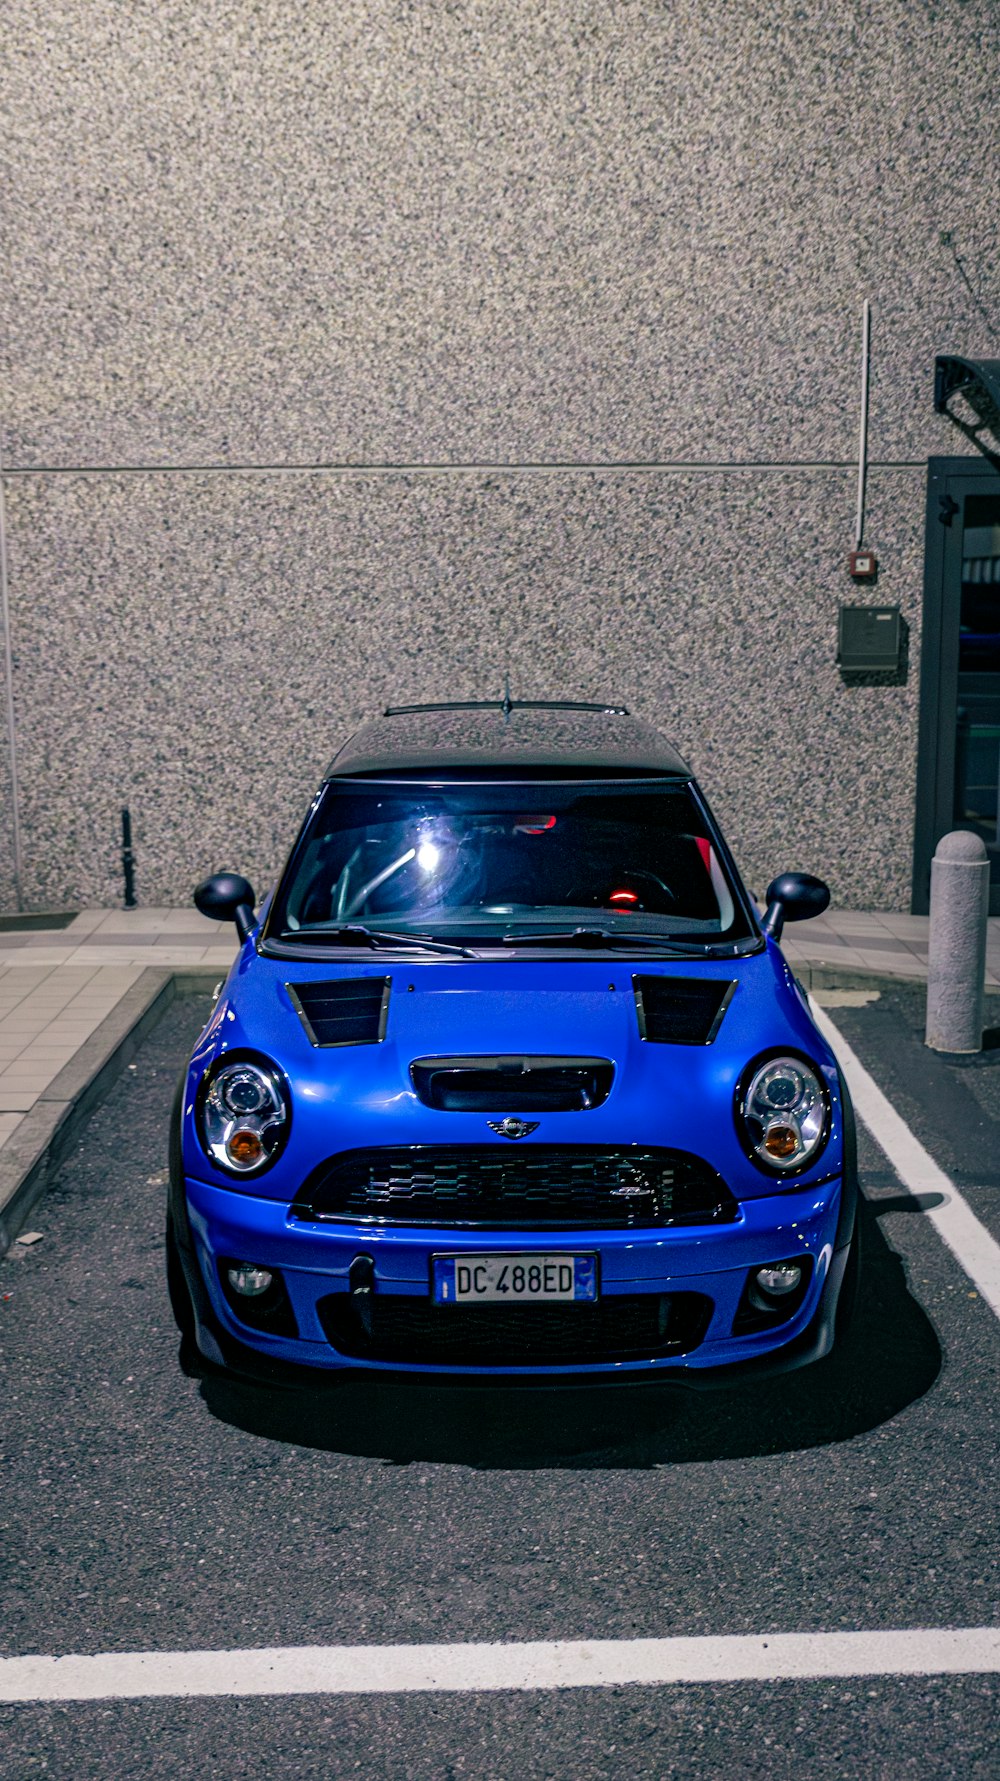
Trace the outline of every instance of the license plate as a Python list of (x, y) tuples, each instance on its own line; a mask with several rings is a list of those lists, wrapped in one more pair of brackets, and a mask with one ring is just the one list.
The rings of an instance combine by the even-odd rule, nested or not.
[(594, 1301), (598, 1298), (597, 1275), (596, 1255), (540, 1254), (488, 1254), (433, 1256), (433, 1299), (437, 1304)]

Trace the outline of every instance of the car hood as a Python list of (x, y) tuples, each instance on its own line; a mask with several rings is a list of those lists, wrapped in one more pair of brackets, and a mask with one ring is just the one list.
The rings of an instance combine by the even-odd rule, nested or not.
[[(415, 1059), (533, 1055), (608, 1059), (615, 1068), (607, 1100), (590, 1110), (526, 1113), (537, 1126), (518, 1143), (668, 1146), (704, 1157), (741, 1197), (774, 1193), (781, 1184), (746, 1157), (732, 1114), (738, 1081), (751, 1061), (770, 1049), (792, 1047), (815, 1059), (829, 1087), (834, 1110), (830, 1139), (813, 1169), (793, 1178), (796, 1188), (831, 1176), (841, 1162), (841, 1109), (836, 1065), (778, 948), (773, 945), (749, 958), (703, 961), (611, 958), (475, 961), (393, 957), (301, 963), (264, 957), (248, 942), (237, 959), (192, 1059), (185, 1100), (185, 1165), (189, 1173), (233, 1187), (236, 1183), (206, 1159), (193, 1130), (191, 1116), (198, 1079), (219, 1054), (249, 1050), (273, 1060), (286, 1076), (292, 1103), (291, 1135), (281, 1155), (263, 1174), (238, 1184), (255, 1195), (290, 1201), (310, 1169), (336, 1152), (359, 1147), (419, 1144), (506, 1145), (488, 1124), (513, 1111), (501, 1103), (490, 1112), (441, 1111), (422, 1104), (409, 1069)], [(637, 976), (736, 984), (714, 1039), (708, 1044), (657, 1043), (641, 1037), (633, 980)], [(294, 1002), (303, 985), (368, 978), (391, 981), (382, 1041), (321, 1048), (313, 1045)]]

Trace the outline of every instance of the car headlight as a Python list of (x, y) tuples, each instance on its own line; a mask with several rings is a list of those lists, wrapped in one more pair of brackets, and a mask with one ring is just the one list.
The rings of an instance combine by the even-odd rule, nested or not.
[(260, 1173), (277, 1158), (287, 1139), (290, 1122), (290, 1102), (286, 1084), (276, 1068), (262, 1060), (227, 1057), (207, 1069), (199, 1089), (196, 1104), (196, 1122), (200, 1140), (208, 1156), (225, 1171), (243, 1176)]
[(821, 1152), (829, 1136), (831, 1107), (828, 1089), (817, 1069), (804, 1055), (788, 1051), (775, 1053), (753, 1062), (744, 1072), (737, 1090), (736, 1122), (750, 1158), (772, 1174), (796, 1174), (807, 1168)]

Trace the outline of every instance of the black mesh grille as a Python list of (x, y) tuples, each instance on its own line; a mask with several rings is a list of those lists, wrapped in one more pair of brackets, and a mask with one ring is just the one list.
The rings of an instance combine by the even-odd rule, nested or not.
[(391, 978), (374, 976), (322, 982), (307, 981), (286, 984), (286, 988), (312, 1044), (321, 1047), (376, 1043), (384, 1037)]
[(427, 1297), (376, 1294), (371, 1307), (372, 1329), (367, 1335), (349, 1293), (338, 1293), (321, 1300), (316, 1307), (328, 1340), (344, 1356), (400, 1363), (455, 1366), (566, 1365), (648, 1359), (689, 1352), (703, 1340), (712, 1311), (712, 1300), (697, 1293), (614, 1295), (590, 1305), (437, 1306)]
[(396, 1224), (532, 1229), (556, 1228), (605, 1229), (727, 1222), (738, 1217), (737, 1203), (720, 1177), (703, 1160), (683, 1152), (659, 1149), (499, 1144), (486, 1148), (421, 1146), (348, 1151), (329, 1159), (306, 1181), (292, 1211), (298, 1218)]
[(684, 979), (670, 976), (634, 975), (633, 982), (640, 1033), (644, 1040), (661, 1043), (704, 1045), (714, 1040), (736, 982), (716, 979)]

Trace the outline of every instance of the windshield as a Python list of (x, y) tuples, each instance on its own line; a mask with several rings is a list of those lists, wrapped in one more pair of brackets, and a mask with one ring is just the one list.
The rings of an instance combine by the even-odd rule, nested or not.
[(328, 783), (300, 838), (275, 897), (267, 928), (269, 938), (317, 940), (339, 928), (376, 929), (384, 940), (393, 932), (503, 942), (583, 927), (593, 933), (736, 941), (752, 933), (701, 811), (687, 785), (661, 781), (536, 781), (436, 784), (341, 780)]

